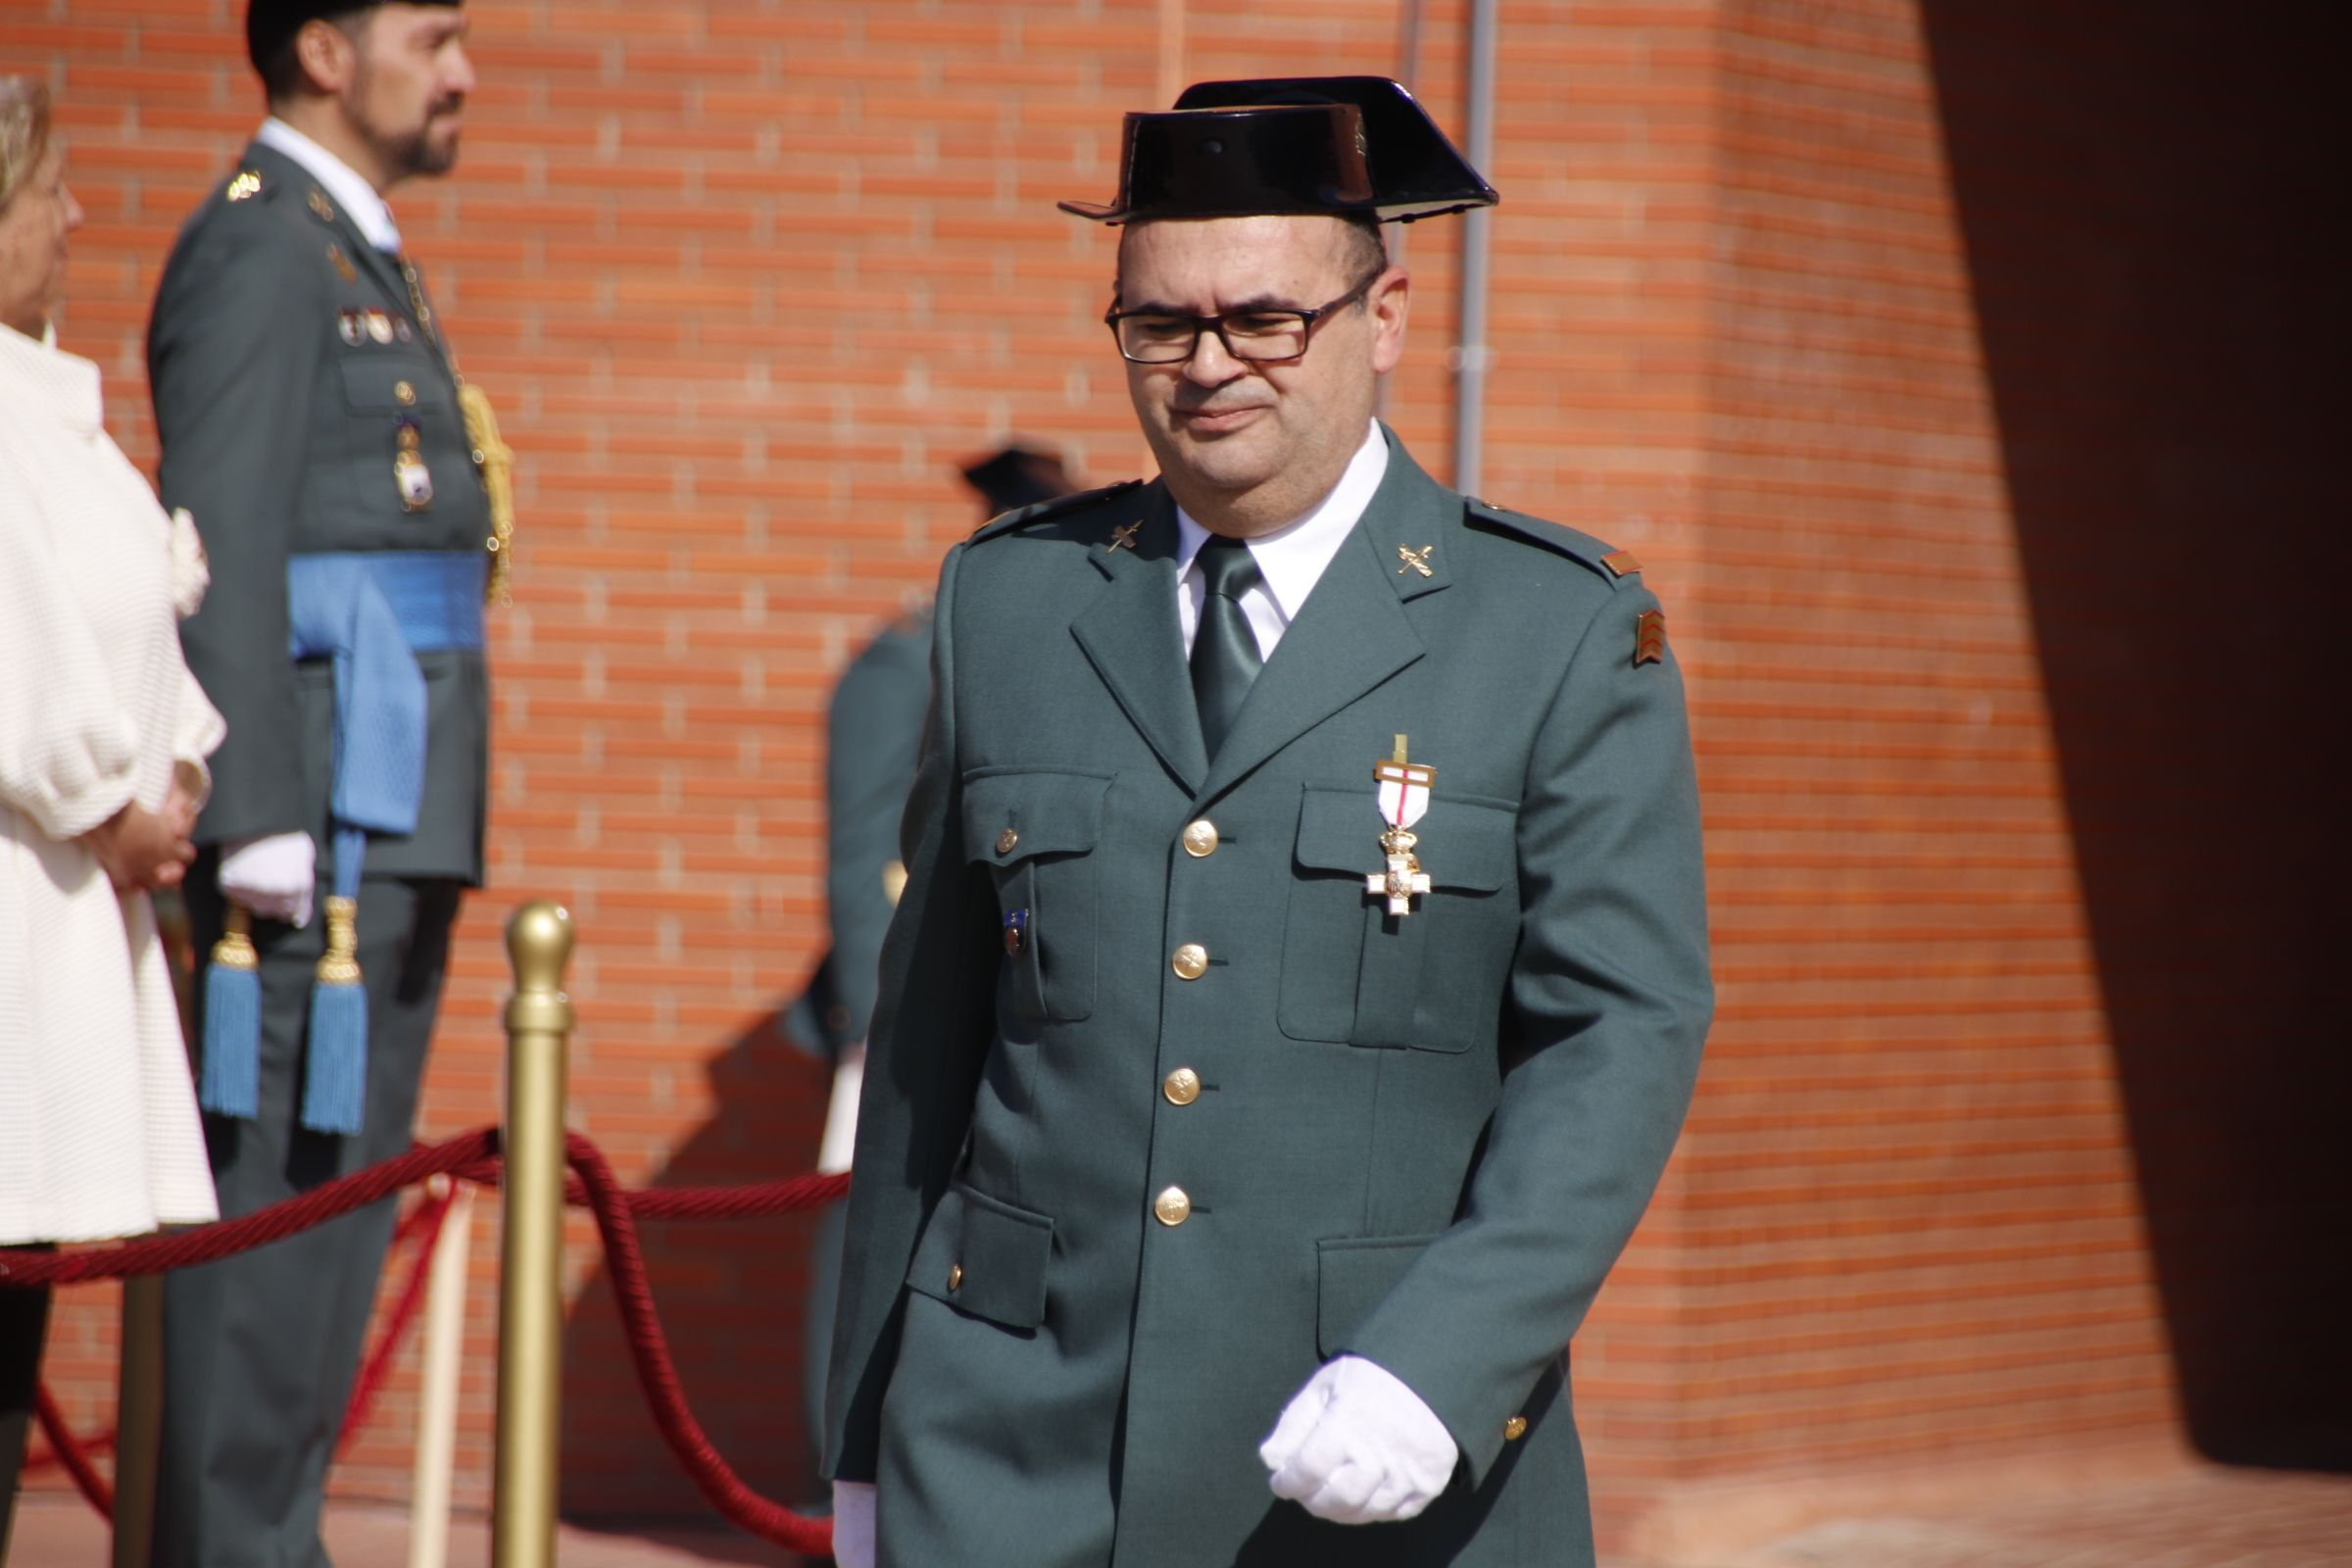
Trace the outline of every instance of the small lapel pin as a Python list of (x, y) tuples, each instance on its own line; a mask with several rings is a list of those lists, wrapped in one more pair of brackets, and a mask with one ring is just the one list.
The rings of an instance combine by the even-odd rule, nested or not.
[(1121, 548), (1126, 548), (1132, 551), (1136, 549), (1135, 536), (1140, 529), (1141, 523), (1139, 519), (1116, 527), (1112, 530), (1112, 537), (1105, 545), (1106, 553), (1114, 553)]
[(1397, 554), (1403, 564), (1398, 567), (1396, 574), (1401, 576), (1408, 570), (1416, 571), (1424, 578), (1434, 576), (1433, 570), (1428, 563), (1435, 546), (1433, 542), (1416, 551), (1402, 545), (1397, 546)]
[(313, 188), (308, 194), (308, 204), (311, 211), (321, 220), (330, 223), (334, 221), (334, 209), (325, 196), (318, 188)]
[(346, 284), (356, 283), (357, 277), (354, 266), (338, 245), (330, 242), (326, 249), (327, 256)]

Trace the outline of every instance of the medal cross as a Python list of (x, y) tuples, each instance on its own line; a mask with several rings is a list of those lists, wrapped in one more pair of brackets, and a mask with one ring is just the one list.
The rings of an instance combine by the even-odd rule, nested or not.
[(1140, 529), (1140, 519), (1115, 527), (1112, 531), (1112, 537), (1105, 545), (1106, 553), (1114, 553), (1122, 547), (1134, 552), (1136, 548), (1134, 536)]
[(1431, 890), (1431, 878), (1420, 870), (1418, 860), (1408, 853), (1392, 853), (1386, 858), (1385, 872), (1368, 875), (1365, 879), (1367, 894), (1376, 897), (1385, 897), (1387, 912), (1396, 917), (1412, 913), (1410, 898), (1427, 895)]

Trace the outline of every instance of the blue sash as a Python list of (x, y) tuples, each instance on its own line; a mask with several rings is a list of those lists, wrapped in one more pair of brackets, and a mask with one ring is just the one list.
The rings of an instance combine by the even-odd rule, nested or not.
[(332, 660), (334, 710), (331, 802), (334, 894), (356, 899), (368, 835), (414, 833), (422, 797), (426, 755), (426, 692), (416, 654), (482, 648), (486, 558), (480, 550), (450, 552), (350, 552), (296, 555), (287, 563), (291, 655), (297, 659), (326, 657)]

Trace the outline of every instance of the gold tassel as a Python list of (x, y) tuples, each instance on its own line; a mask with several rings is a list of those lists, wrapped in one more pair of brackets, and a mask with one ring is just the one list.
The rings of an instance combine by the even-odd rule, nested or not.
[(328, 985), (359, 985), (363, 976), (356, 956), (356, 899), (331, 896), (324, 901), (326, 932), (326, 950), (314, 968), (317, 983)]
[(488, 495), (493, 532), (485, 543), (490, 561), (484, 602), (504, 608), (513, 607), (509, 584), (514, 525), (513, 487), (513, 451), (501, 438), (495, 414), (485, 393), (471, 381), (461, 382), (459, 392), (464, 420)]

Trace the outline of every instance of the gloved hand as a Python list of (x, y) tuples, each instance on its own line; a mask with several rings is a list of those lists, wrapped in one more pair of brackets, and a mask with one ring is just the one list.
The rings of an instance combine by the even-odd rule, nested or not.
[(874, 1568), (876, 1556), (876, 1487), (871, 1483), (836, 1480), (833, 1484), (833, 1549), (838, 1568)]
[(259, 917), (286, 921), (300, 928), (311, 919), (316, 883), (316, 847), (307, 832), (290, 832), (238, 841), (224, 846), (217, 877), (221, 893)]
[(1345, 1354), (1322, 1366), (1292, 1398), (1259, 1450), (1274, 1494), (1296, 1500), (1316, 1517), (1347, 1524), (1397, 1521), (1415, 1517), (1446, 1489), (1458, 1456), (1458, 1447), (1445, 1426), (1409, 1387), (1380, 1365), (1358, 1356)]

